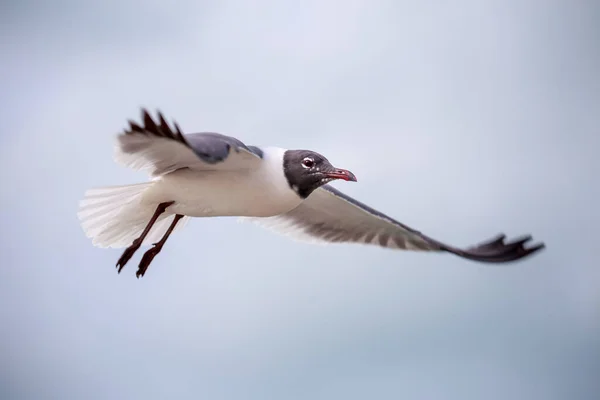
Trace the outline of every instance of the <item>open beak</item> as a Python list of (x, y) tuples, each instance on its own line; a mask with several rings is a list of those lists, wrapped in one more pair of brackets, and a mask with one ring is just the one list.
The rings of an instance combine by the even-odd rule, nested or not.
[(354, 174), (351, 172), (347, 170), (343, 169), (337, 169), (337, 168), (323, 174), (328, 177), (328, 178), (346, 180), (344, 181), (351, 181), (356, 182), (357, 180)]

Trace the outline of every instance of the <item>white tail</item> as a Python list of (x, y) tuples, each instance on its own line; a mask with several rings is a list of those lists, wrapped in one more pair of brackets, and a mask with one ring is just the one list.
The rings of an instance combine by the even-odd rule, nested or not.
[[(152, 217), (158, 205), (146, 204), (141, 204), (141, 198), (144, 191), (152, 186), (154, 182), (89, 189), (85, 194), (79, 205), (78, 218), (87, 237), (92, 239), (93, 246), (102, 247), (121, 248), (129, 246), (142, 232)], [(142, 244), (146, 245), (159, 241), (166, 231), (173, 219), (173, 214), (167, 210), (158, 219)], [(174, 230), (182, 228), (190, 217), (183, 217)]]

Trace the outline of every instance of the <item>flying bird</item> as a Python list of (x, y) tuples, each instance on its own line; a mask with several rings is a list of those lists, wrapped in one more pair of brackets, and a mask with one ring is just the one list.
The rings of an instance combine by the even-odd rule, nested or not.
[(358, 181), (352, 172), (333, 166), (325, 156), (310, 150), (291, 150), (275, 147), (260, 147), (248, 145), (233, 137), (211, 132), (184, 134), (175, 121), (171, 127), (159, 111), (155, 121), (146, 109), (141, 109), (142, 123), (129, 121), (129, 127), (117, 136), (114, 158), (117, 163), (138, 170), (146, 171), (152, 179), (147, 182), (128, 185), (96, 188), (87, 191), (79, 204), (78, 216), (83, 230), (95, 247), (126, 248), (116, 264), (119, 273), (141, 245), (153, 245), (143, 255), (136, 273), (138, 278), (144, 275), (148, 267), (173, 232), (182, 228), (191, 217), (237, 216), (249, 219), (261, 225), (300, 240), (308, 240), (324, 243), (362, 243), (393, 249), (450, 253), (466, 259), (487, 263), (502, 263), (522, 259), (544, 248), (544, 243), (524, 247), (533, 237), (526, 235), (507, 242), (504, 233), (472, 247), (462, 249), (438, 241), (346, 195), (328, 184), (332, 180)]

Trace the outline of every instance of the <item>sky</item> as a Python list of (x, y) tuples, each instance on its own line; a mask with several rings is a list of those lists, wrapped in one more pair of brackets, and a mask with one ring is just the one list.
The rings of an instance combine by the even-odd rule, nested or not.
[[(0, 181), (0, 399), (198, 399), (367, 399), (597, 399), (600, 391), (600, 269), (598, 263), (600, 111), (600, 6), (589, 0), (389, 1), (130, 1), (80, 2), (59, 0), (55, 2), (4, 2), (0, 7)], [(237, 137), (248, 144), (312, 149), (357, 175), (358, 183), (335, 182), (336, 188), (437, 239), (463, 247), (504, 232), (514, 237), (528, 232), (548, 246), (545, 251), (524, 261), (502, 266), (479, 264), (450, 255), (407, 252), (356, 245), (317, 246), (297, 242), (231, 218), (195, 219), (174, 235), (140, 281), (134, 276), (139, 253), (119, 276), (114, 266), (122, 250), (95, 248), (82, 232), (76, 216), (78, 203), (87, 188), (146, 181), (146, 176), (112, 162), (114, 136), (139, 115), (140, 106), (161, 111), (188, 132), (215, 131)]]

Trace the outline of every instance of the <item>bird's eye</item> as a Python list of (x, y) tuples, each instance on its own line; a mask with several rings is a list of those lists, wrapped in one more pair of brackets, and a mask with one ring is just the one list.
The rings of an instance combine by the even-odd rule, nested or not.
[(314, 165), (314, 160), (308, 157), (302, 160), (302, 164), (304, 168), (312, 168)]

